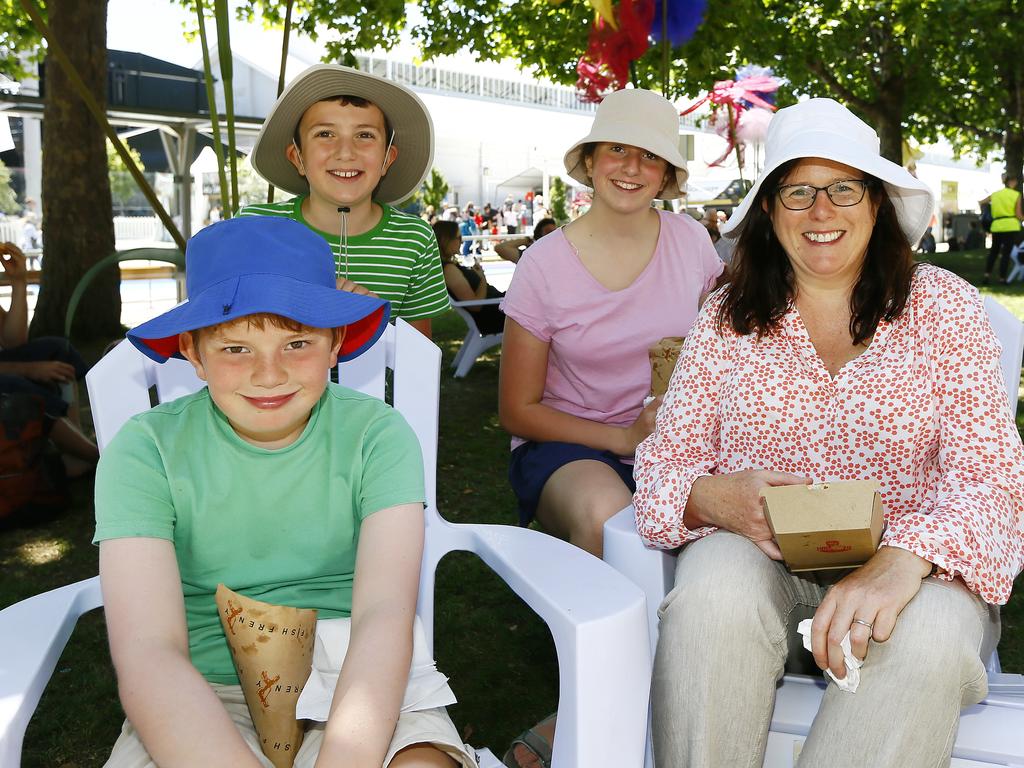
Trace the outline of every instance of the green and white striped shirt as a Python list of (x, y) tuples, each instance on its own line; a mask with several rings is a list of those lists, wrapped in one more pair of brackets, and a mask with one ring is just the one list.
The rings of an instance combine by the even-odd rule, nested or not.
[(290, 218), (305, 225), (325, 239), (330, 245), (335, 256), (338, 276), (345, 277), (367, 288), (378, 296), (391, 302), (391, 315), (408, 321), (428, 318), (443, 314), (450, 306), (437, 243), (432, 228), (421, 219), (398, 211), (389, 205), (380, 203), (383, 213), (380, 221), (370, 232), (348, 237), (348, 253), (347, 276), (345, 260), (340, 251), (340, 237), (317, 230), (304, 219), (301, 209), (303, 196), (281, 202), (248, 205), (238, 212), (239, 216), (261, 215)]

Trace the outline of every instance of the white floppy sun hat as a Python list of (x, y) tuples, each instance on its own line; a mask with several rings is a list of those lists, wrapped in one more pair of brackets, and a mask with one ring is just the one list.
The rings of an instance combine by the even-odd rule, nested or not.
[(308, 183), (287, 158), (285, 152), (305, 111), (315, 103), (337, 96), (357, 96), (368, 100), (381, 109), (394, 133), (393, 145), (398, 148), (398, 156), (381, 180), (375, 197), (386, 203), (397, 203), (405, 200), (418, 188), (429, 172), (433, 160), (434, 146), (433, 124), (426, 106), (413, 91), (389, 80), (341, 65), (322, 64), (311, 67), (300, 74), (289, 84), (272, 108), (261, 129), (251, 155), (252, 167), (265, 179), (277, 187), (296, 195), (306, 194), (309, 190)]
[(882, 157), (877, 133), (845, 107), (832, 99), (816, 98), (780, 110), (770, 122), (765, 143), (765, 163), (762, 173), (726, 223), (720, 225), (719, 230), (723, 236), (735, 238), (741, 233), (748, 214), (757, 199), (764, 180), (783, 164), (791, 160), (816, 157), (848, 165), (880, 180), (893, 204), (901, 227), (910, 245), (916, 244), (929, 226), (934, 206), (934, 196), (929, 187), (902, 167)]
[(679, 151), (679, 114), (673, 104), (659, 94), (641, 89), (624, 89), (609, 94), (599, 105), (589, 134), (571, 146), (564, 156), (564, 165), (571, 178), (592, 187), (592, 181), (586, 169), (583, 154), (584, 147), (590, 143), (613, 142), (639, 147), (653, 153), (673, 166), (674, 173), (657, 195), (657, 199), (673, 199), (681, 197), (688, 175), (685, 159)]

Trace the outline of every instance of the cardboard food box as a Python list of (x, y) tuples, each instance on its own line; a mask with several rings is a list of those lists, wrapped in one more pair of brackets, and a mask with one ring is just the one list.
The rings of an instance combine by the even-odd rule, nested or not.
[(877, 482), (868, 481), (839, 481), (808, 485), (775, 486), (762, 489), (761, 498), (766, 517), (788, 567), (793, 571), (845, 568), (856, 567), (867, 561), (877, 551), (883, 528), (883, 513)]

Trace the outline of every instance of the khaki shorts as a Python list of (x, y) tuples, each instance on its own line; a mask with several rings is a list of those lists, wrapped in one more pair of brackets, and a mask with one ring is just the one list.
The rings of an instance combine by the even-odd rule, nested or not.
[[(386, 768), (399, 751), (416, 744), (429, 744), (448, 755), (462, 768), (478, 768), (474, 750), (463, 743), (444, 707), (401, 713), (383, 765)], [(240, 686), (211, 684), (243, 737), (266, 768), (273, 768), (273, 764), (263, 755)], [(126, 719), (121, 733), (104, 768), (156, 768), (133, 726)], [(306, 732), (303, 742), (296, 755), (294, 768), (312, 768), (319, 752), (323, 736), (323, 724), (313, 722)]]

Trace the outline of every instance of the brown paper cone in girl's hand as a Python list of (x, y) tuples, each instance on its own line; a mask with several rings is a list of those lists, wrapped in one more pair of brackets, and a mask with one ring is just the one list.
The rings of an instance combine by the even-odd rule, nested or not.
[(248, 598), (219, 584), (216, 593), (216, 604), (247, 705), (264, 753), (276, 768), (291, 768), (296, 753), (303, 740), (304, 726), (295, 716), (297, 700), (310, 674), (316, 627), (316, 610), (273, 605)]
[(648, 350), (651, 367), (651, 394), (656, 397), (664, 395), (666, 391), (685, 337), (665, 337)]

